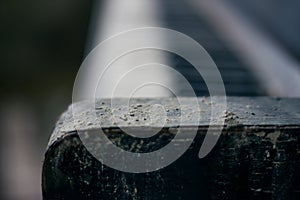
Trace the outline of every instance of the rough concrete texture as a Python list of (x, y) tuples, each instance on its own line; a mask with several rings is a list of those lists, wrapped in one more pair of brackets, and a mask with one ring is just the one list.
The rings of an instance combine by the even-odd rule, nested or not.
[[(83, 145), (76, 130), (95, 129), (101, 126), (107, 136), (116, 145), (128, 151), (139, 152), (147, 152), (156, 150), (167, 144), (173, 138), (178, 126), (178, 116), (183, 115), (180, 111), (176, 99), (138, 99), (132, 101), (129, 111), (123, 112), (126, 100), (122, 99), (117, 100), (118, 104), (114, 109), (118, 110), (119, 119), (112, 121), (111, 108), (108, 100), (97, 100), (95, 105), (98, 121), (91, 116), (92, 110), (87, 110), (92, 102), (81, 102), (74, 105), (65, 113), (57, 123), (45, 154), (45, 158), (43, 170), (43, 199), (242, 199), (300, 199), (300, 113), (300, 99), (261, 98), (247, 98), (229, 97), (226, 111), (222, 112), (225, 123), (220, 139), (212, 151), (203, 159), (198, 159), (198, 153), (209, 124), (210, 113), (209, 109), (211, 105), (218, 105), (218, 99), (211, 103), (209, 98), (198, 98), (200, 111), (191, 110), (185, 114), (181, 125), (187, 127), (187, 133), (189, 127), (198, 127), (197, 136), (188, 151), (180, 158), (169, 166), (154, 172), (141, 174), (134, 174), (117, 171), (104, 165), (92, 156)], [(162, 102), (165, 106), (167, 117), (165, 126), (151, 141), (147, 138), (139, 139), (128, 136), (118, 126), (131, 128), (150, 127), (155, 127), (158, 122), (154, 117), (149, 121), (149, 107)], [(74, 125), (74, 119), (72, 109), (77, 109), (82, 121)], [(197, 114), (201, 114), (201, 120), (195, 123), (193, 120)], [(184, 104), (188, 110), (190, 99), (185, 97)]]

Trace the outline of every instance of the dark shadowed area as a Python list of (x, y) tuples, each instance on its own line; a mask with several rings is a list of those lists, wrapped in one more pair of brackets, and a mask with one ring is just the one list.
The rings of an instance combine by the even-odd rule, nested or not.
[(71, 101), (73, 82), (82, 60), (91, 8), (91, 1), (82, 0), (76, 1), (67, 0), (59, 1), (39, 1), (33, 0), (17, 1), (5, 0), (0, 2), (0, 44), (1, 76), (0, 125), (1, 129), (0, 142), (1, 149), (0, 192), (1, 199), (41, 199), (41, 169), (44, 151), (52, 129), (58, 117)]

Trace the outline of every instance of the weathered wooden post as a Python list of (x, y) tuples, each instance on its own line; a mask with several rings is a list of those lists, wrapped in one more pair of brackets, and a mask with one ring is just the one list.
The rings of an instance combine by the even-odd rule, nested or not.
[[(43, 172), (43, 191), (44, 199), (200, 199), (298, 199), (300, 194), (300, 139), (300, 103), (299, 99), (253, 98), (247, 98), (229, 97), (228, 102), (228, 111), (224, 113), (225, 125), (219, 141), (210, 154), (202, 159), (198, 159), (198, 152), (209, 125), (209, 98), (198, 98), (202, 114), (202, 119), (197, 126), (198, 130), (196, 138), (187, 152), (175, 162), (164, 168), (154, 172), (137, 174), (118, 171), (104, 165), (89, 153), (82, 143), (74, 126), (71, 108), (60, 117), (52, 136), (45, 157)], [(165, 101), (168, 113), (167, 123), (152, 143), (145, 139), (134, 140), (116, 126), (110, 116), (110, 108), (109, 101), (99, 99), (96, 103), (96, 109), (99, 105), (98, 113), (105, 121), (92, 124), (84, 122), (89, 116), (91, 112), (85, 112), (84, 109), (89, 102), (82, 102), (74, 105), (78, 109), (83, 108), (82, 123), (81, 130), (97, 129), (101, 126), (107, 136), (117, 145), (128, 151), (152, 151), (168, 143), (174, 136), (178, 127), (175, 120), (178, 116), (178, 110), (175, 99), (134, 99), (126, 123), (128, 127), (139, 129), (143, 125), (144, 118), (137, 122), (135, 117), (141, 117), (141, 113), (146, 112), (148, 107), (159, 101)], [(190, 128), (196, 128), (189, 125), (195, 115), (192, 111), (183, 117), (184, 134), (188, 134)], [(185, 102), (188, 107), (189, 98)], [(125, 101), (121, 99), (117, 101)]]

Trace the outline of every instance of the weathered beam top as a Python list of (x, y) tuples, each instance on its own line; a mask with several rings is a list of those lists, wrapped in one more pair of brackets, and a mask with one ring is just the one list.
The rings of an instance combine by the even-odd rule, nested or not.
[[(144, 199), (148, 197), (152, 199), (215, 199), (299, 199), (300, 193), (299, 181), (300, 177), (299, 169), (300, 135), (300, 99), (275, 98), (263, 97), (255, 98), (227, 97), (227, 109), (214, 116), (212, 130), (209, 134), (210, 124), (210, 114), (211, 106), (220, 109), (225, 109), (218, 104), (222, 101), (222, 97), (216, 97), (212, 103), (209, 98), (198, 98), (199, 109), (194, 109), (193, 98), (183, 98), (179, 107), (176, 98), (160, 99), (136, 99), (130, 100), (129, 110), (127, 110), (127, 99), (113, 99), (113, 107), (110, 100), (100, 99), (93, 102), (87, 101), (74, 104), (62, 115), (55, 128), (45, 155), (42, 186), (44, 199)], [(123, 127), (136, 130), (137, 135), (161, 125), (165, 126), (152, 138), (132, 138), (125, 134)], [(216, 135), (223, 128), (215, 145), (206, 157), (199, 157), (202, 148), (206, 144), (206, 138), (210, 135)], [(187, 139), (193, 139), (183, 154), (177, 152), (178, 148), (172, 148), (170, 153), (158, 153), (166, 147), (184, 145), (188, 142)], [(85, 140), (85, 133), (96, 134), (101, 137), (87, 137), (91, 140)], [(136, 171), (136, 166), (143, 166), (143, 173), (127, 173)], [(140, 161), (141, 156), (151, 155), (156, 159), (148, 159)], [(164, 164), (164, 161), (179, 155), (172, 163)], [(158, 170), (147, 173), (148, 166), (153, 166)], [(193, 137), (188, 137), (191, 130), (198, 130)], [(114, 146), (125, 151), (111, 151)], [(107, 138), (98, 132), (101, 127)], [(99, 155), (109, 156), (97, 159)], [(113, 143), (107, 144), (107, 139)], [(114, 160), (113, 167), (110, 160)], [(164, 105), (164, 109), (158, 105)], [(200, 114), (200, 120), (196, 120)]]
[(165, 120), (164, 127), (178, 127), (179, 123), (182, 127), (196, 126), (205, 128), (210, 125), (211, 111), (211, 107), (214, 106), (219, 109), (223, 109), (220, 116), (215, 116), (215, 119), (212, 119), (213, 125), (218, 125), (219, 119), (223, 118), (225, 128), (234, 126), (255, 127), (261, 126), (266, 127), (294, 127), (299, 128), (300, 124), (300, 99), (294, 98), (247, 97), (227, 97), (227, 107), (226, 111), (222, 106), (218, 105), (221, 97), (214, 98), (212, 102), (209, 97), (202, 98), (198, 98), (199, 109), (194, 109), (196, 105), (192, 105), (191, 97), (181, 98), (181, 107), (176, 98), (148, 99), (131, 99), (129, 109), (128, 108), (128, 99), (113, 99), (113, 108), (110, 99), (99, 99), (94, 102), (90, 101), (85, 101), (76, 103), (70, 106), (68, 110), (62, 115), (57, 123), (49, 142), (49, 147), (53, 142), (62, 138), (64, 134), (78, 130), (83, 130), (99, 128), (136, 127), (162, 127), (161, 121)]

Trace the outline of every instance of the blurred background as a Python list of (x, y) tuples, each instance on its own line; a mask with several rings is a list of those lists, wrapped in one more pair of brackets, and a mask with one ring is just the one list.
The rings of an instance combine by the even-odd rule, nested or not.
[(56, 120), (71, 102), (72, 88), (77, 71), (82, 61), (91, 10), (91, 0), (61, 0), (47, 1), (27, 0), (23, 1), (9, 0), (2, 0), (0, 4), (0, 42), (1, 78), (0, 123), (1, 130), (0, 141), (1, 155), (0, 182), (1, 199), (41, 199), (41, 169), (43, 158), (47, 143)]
[[(67, 0), (55, 0), (49, 1), (25, 0), (21, 1), (11, 0), (1, 0), (0, 5), (0, 56), (1, 64), (0, 133), (0, 197), (4, 199), (41, 199), (41, 170), (45, 149), (56, 120), (72, 101), (72, 89), (76, 74), (86, 54), (97, 42), (91, 42), (90, 35), (95, 32), (95, 23), (92, 16), (96, 15), (101, 18), (101, 7), (104, 1), (80, 0), (75, 1)], [(277, 88), (282, 86), (282, 82), (289, 82), (282, 72), (289, 71), (289, 65), (277, 72), (274, 68), (274, 74), (283, 74), (281, 84), (272, 91), (266, 82), (266, 88), (261, 77), (256, 75), (257, 65), (271, 65), (272, 55), (278, 56), (278, 52), (284, 52), (284, 57), (291, 66), (293, 74), (299, 73), (300, 52), (300, 2), (296, 0), (283, 1), (277, 0), (253, 1), (226, 0), (221, 3), (231, 7), (224, 12), (211, 10), (211, 5), (201, 4), (202, 9), (198, 8), (198, 4), (191, 0), (191, 4), (180, 1), (167, 0), (160, 3), (160, 8), (164, 14), (163, 26), (180, 31), (194, 38), (207, 49), (220, 68), (225, 80), (230, 80), (225, 84), (229, 95), (248, 96), (266, 95), (281, 96), (297, 96), (300, 90), (297, 86), (298, 76), (294, 77), (294, 85), (285, 87), (284, 92), (277, 92)], [(228, 13), (235, 13), (232, 17), (242, 16), (248, 22), (242, 21), (242, 25), (251, 26), (251, 30), (257, 31), (270, 41), (272, 45), (276, 44), (276, 48), (264, 49), (253, 56), (259, 61), (266, 55), (270, 55), (268, 59), (253, 64), (253, 57), (247, 59), (244, 54), (243, 49), (248, 50), (248, 46), (243, 46), (238, 39), (228, 37), (228, 28), (221, 23), (226, 17), (230, 20)], [(240, 69), (235, 67), (228, 67), (229, 56), (234, 66), (244, 66)], [(232, 75), (240, 78), (231, 85)], [(247, 40), (250, 36), (245, 35), (240, 41)], [(245, 83), (240, 81), (245, 79), (254, 81)], [(214, 50), (222, 46), (222, 52)], [(272, 49), (281, 49), (273, 54)], [(239, 31), (239, 23), (234, 25)], [(241, 26), (242, 36), (245, 28)], [(231, 54), (224, 54), (225, 50)], [(247, 87), (241, 87), (246, 83)], [(197, 6), (192, 6), (194, 2)]]

